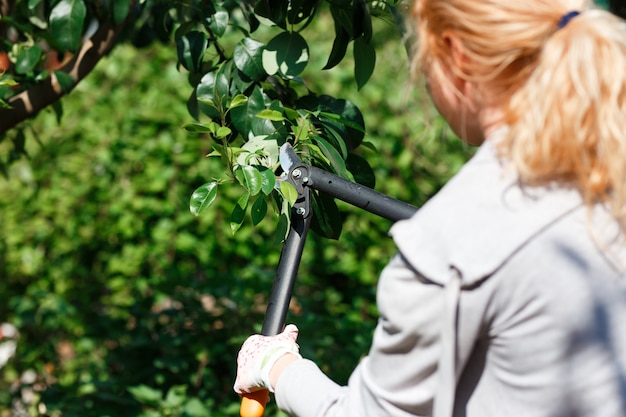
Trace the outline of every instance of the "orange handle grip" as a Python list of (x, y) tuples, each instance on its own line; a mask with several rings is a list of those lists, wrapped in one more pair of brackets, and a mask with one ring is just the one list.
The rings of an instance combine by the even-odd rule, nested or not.
[(240, 407), (240, 417), (261, 417), (263, 416), (266, 404), (269, 398), (269, 391), (266, 389), (261, 390), (246, 394), (243, 395), (242, 400)]

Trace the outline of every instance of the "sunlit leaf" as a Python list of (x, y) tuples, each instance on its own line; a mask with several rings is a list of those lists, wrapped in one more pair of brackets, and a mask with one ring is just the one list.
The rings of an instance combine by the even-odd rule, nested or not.
[(348, 151), (346, 143), (344, 138), (340, 133), (345, 133), (345, 129), (343, 132), (337, 129), (335, 124), (325, 126), (324, 131), (329, 140), (335, 148), (339, 151), (342, 158), (344, 159), (348, 156)]
[(29, 16), (28, 17), (28, 21), (39, 28), (44, 30), (48, 28), (48, 18), (46, 14), (46, 3), (42, 0), (29, 0), (28, 3)]
[(280, 111), (267, 109), (256, 114), (256, 117), (274, 121), (281, 121), (285, 120), (285, 117)]
[(257, 80), (266, 75), (263, 65), (262, 55), (264, 48), (264, 44), (251, 38), (244, 38), (235, 47), (233, 55), (233, 61), (238, 69), (252, 80)]
[(215, 137), (219, 139), (225, 138), (225, 137), (229, 136), (232, 132), (232, 130), (226, 126), (220, 126), (215, 133)]
[(287, 20), (289, 24), (295, 25), (299, 24), (308, 19), (311, 19), (315, 12), (316, 7), (321, 3), (316, 0), (290, 0), (289, 4), (290, 6), (287, 12)]
[(221, 7), (216, 7), (216, 11), (209, 21), (209, 27), (215, 36), (220, 37), (224, 35), (228, 26), (229, 18), (229, 13), (225, 8)]
[(275, 174), (272, 170), (265, 167), (258, 167), (259, 171), (262, 177), (262, 181), (261, 190), (265, 195), (269, 195), (274, 189), (276, 182), (276, 178)]
[(257, 194), (262, 190), (262, 186), (263, 178), (260, 172), (255, 166), (245, 165), (240, 167), (235, 171), (235, 175), (239, 183), (253, 196)]
[(211, 129), (208, 125), (195, 123), (189, 123), (191, 124), (187, 124), (183, 125), (183, 127), (186, 131), (194, 133), (210, 133)]
[(127, 389), (132, 396), (137, 400), (143, 403), (151, 405), (157, 405), (161, 401), (162, 397), (162, 393), (160, 390), (150, 387), (146, 385), (137, 385), (139, 386), (134, 386)]
[(263, 17), (269, 19), (278, 26), (286, 30), (286, 24), (287, 8), (282, 6), (287, 4), (286, 2), (282, 2), (284, 4), (279, 4), (282, 3), (270, 0), (258, 0), (255, 4), (254, 12), (258, 15)]
[(223, 106), (229, 91), (228, 84), (228, 79), (224, 73), (220, 71), (208, 72), (203, 76), (196, 89), (196, 94), (200, 110), (208, 116), (214, 119), (221, 119), (222, 112), (224, 111)]
[(242, 94), (237, 94), (232, 100), (229, 106), (230, 109), (238, 107), (243, 105), (247, 103), (248, 99), (248, 97)]
[(190, 199), (190, 209), (191, 213), (197, 216), (203, 212), (212, 205), (215, 200), (217, 193), (218, 184), (216, 181), (212, 181), (201, 186), (196, 189), (193, 193)]
[(284, 182), (280, 182), (280, 186), (279, 186), (281, 194), (289, 204), (291, 206), (293, 206), (297, 200), (298, 196), (298, 192), (292, 184), (286, 181), (282, 181)]
[(15, 66), (16, 73), (21, 74), (32, 74), (36, 67), (39, 63), (41, 59), (43, 52), (41, 48), (36, 45), (31, 46), (20, 49)]
[(60, 0), (51, 11), (49, 20), (52, 35), (55, 45), (63, 51), (70, 51), (74, 52), (78, 50), (82, 43), (82, 32), (84, 25), (86, 14), (86, 8), (83, 0)]
[(270, 41), (263, 52), (263, 66), (268, 74), (273, 74), (277, 72), (282, 76), (286, 78), (293, 78), (299, 75), (304, 69), (308, 63), (309, 59), (309, 53), (308, 46), (304, 38), (298, 32), (282, 32)]
[(320, 136), (316, 136), (314, 139), (324, 155), (328, 159), (333, 170), (340, 176), (347, 179), (351, 179), (351, 176), (347, 170), (344, 160), (336, 149), (326, 140)]

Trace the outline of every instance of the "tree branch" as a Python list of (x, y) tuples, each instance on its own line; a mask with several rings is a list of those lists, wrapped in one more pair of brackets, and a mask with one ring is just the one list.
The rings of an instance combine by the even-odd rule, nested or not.
[(10, 15), (13, 8), (16, 0), (1, 0), (0, 3), (0, 13), (3, 17), (8, 16)]
[[(72, 89), (63, 91), (53, 73), (49, 77), (28, 89), (7, 100), (11, 108), (0, 110), (0, 136), (26, 119), (36, 114), (41, 110), (60, 99)], [(89, 74), (104, 55), (110, 51), (125, 23), (112, 27), (101, 22), (100, 26), (91, 38), (84, 42), (80, 50), (63, 66), (58, 70), (66, 72), (74, 79), (73, 89), (79, 81)]]

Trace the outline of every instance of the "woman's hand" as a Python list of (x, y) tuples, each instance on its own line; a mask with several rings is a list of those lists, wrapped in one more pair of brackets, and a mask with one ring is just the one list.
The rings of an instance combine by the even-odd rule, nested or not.
[(289, 355), (289, 363), (296, 358), (302, 358), (299, 354), (299, 348), (296, 342), (298, 334), (298, 330), (295, 325), (289, 324), (281, 334), (273, 336), (252, 335), (244, 343), (238, 355), (237, 364), (237, 375), (234, 387), (235, 392), (239, 394), (249, 393), (262, 389), (267, 389), (273, 392), (273, 387), (271, 382), (275, 382), (277, 378), (275, 371), (272, 375), (272, 380), (270, 383), (270, 373), (274, 365), (282, 358), (281, 365), (286, 362), (284, 356)]

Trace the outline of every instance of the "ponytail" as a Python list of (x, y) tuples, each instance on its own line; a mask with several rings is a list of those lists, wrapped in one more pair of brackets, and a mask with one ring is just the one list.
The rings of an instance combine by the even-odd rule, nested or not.
[(467, 59), (466, 68), (454, 75), (477, 85), (489, 105), (504, 110), (506, 123), (510, 126), (508, 137), (498, 143), (500, 153), (514, 165), (524, 184), (540, 185), (558, 181), (577, 188), (588, 205), (599, 203), (606, 204), (626, 232), (626, 21), (606, 11), (593, 8), (590, 0), (414, 0), (412, 12), (416, 22), (418, 49), (413, 62), (414, 71), (423, 73), (426, 69), (438, 83), (450, 82), (441, 73), (441, 68), (451, 68), (450, 51), (444, 40), (444, 33), (453, 32), (462, 42)]
[(499, 144), (501, 152), (512, 161), (523, 181), (530, 184), (542, 184), (555, 181), (576, 185), (587, 204), (602, 203), (607, 205), (624, 230), (626, 230), (626, 22), (606, 11), (591, 9), (581, 13), (547, 39), (538, 58), (534, 69), (525, 84), (513, 95), (506, 108), (507, 121), (510, 127), (508, 138)]

